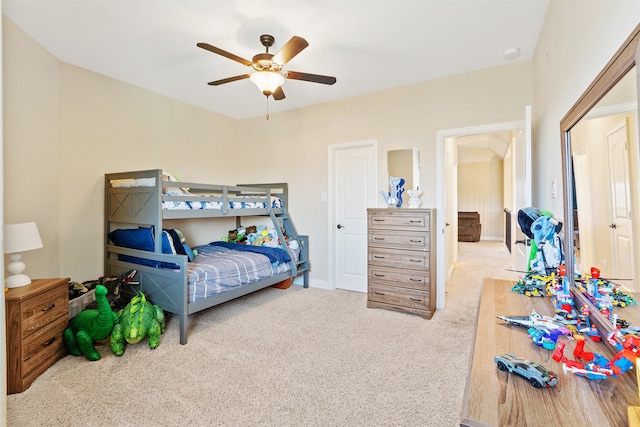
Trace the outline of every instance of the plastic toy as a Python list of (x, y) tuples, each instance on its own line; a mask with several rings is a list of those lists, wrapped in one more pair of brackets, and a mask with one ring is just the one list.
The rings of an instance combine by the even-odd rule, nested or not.
[(158, 347), (160, 343), (160, 336), (165, 330), (165, 322), (164, 313), (161, 308), (148, 302), (144, 293), (138, 292), (127, 306), (118, 313), (118, 320), (111, 333), (110, 343), (112, 350), (115, 355), (120, 356), (125, 352), (125, 342), (131, 344), (135, 344), (139, 342), (148, 335), (150, 349), (154, 349)]
[(69, 352), (75, 356), (85, 355), (90, 361), (96, 361), (101, 358), (100, 353), (94, 348), (94, 342), (106, 339), (112, 331), (118, 317), (118, 314), (112, 311), (110, 304), (106, 297), (107, 289), (104, 285), (96, 285), (95, 292), (97, 309), (86, 309), (82, 311), (69, 321), (69, 325), (65, 330), (63, 334), (63, 338)]
[(495, 356), (494, 360), (501, 371), (508, 371), (519, 375), (529, 380), (530, 383), (533, 387), (538, 388), (553, 387), (559, 382), (557, 375), (551, 371), (548, 370), (539, 364), (519, 357), (513, 354), (508, 353), (504, 353), (499, 355)]
[[(552, 357), (557, 362), (563, 363), (565, 371), (594, 380), (599, 380), (618, 377), (633, 367), (639, 355), (640, 337), (630, 334), (624, 335), (614, 331), (608, 338), (608, 342), (619, 352), (610, 360), (597, 353), (588, 352), (584, 350), (585, 340), (577, 340), (573, 355), (576, 360), (568, 359), (564, 354), (566, 343), (560, 341)], [(578, 361), (582, 359), (585, 363)]]
[(498, 316), (498, 318), (516, 326), (526, 327), (529, 335), (532, 340), (536, 345), (541, 346), (547, 349), (554, 349), (557, 341), (560, 336), (569, 335), (573, 332), (577, 331), (576, 327), (569, 322), (566, 318), (559, 317), (553, 318), (538, 314), (535, 310), (528, 316)]

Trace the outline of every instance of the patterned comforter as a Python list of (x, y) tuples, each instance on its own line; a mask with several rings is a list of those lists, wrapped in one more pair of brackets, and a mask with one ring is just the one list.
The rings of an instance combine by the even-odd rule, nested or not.
[[(220, 246), (203, 245), (196, 247), (198, 254), (193, 262), (188, 264), (189, 302), (194, 302), (225, 291), (252, 283), (291, 270), (290, 263), (272, 263), (267, 255), (246, 251), (239, 251)], [(276, 249), (286, 253), (283, 249)]]

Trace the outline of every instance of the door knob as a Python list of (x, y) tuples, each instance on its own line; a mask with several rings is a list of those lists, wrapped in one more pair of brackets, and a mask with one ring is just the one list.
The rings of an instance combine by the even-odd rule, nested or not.
[(345, 228), (345, 227), (339, 224), (338, 223), (337, 228), (340, 229)]
[(611, 224), (608, 226), (613, 229), (616, 229), (617, 227), (615, 223)]

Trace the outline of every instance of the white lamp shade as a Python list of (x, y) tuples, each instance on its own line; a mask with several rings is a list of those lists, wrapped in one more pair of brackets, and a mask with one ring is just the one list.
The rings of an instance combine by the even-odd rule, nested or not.
[(28, 222), (30, 223), (10, 224), (4, 224), (4, 253), (17, 253), (42, 248), (43, 244), (39, 234), (37, 226), (35, 222)]
[(5, 279), (5, 287), (10, 288), (14, 288), (24, 286), (31, 283), (31, 279), (23, 272), (26, 266), (22, 259), (21, 252), (42, 248), (43, 246), (35, 221), (30, 223), (12, 224), (4, 224), (4, 253), (9, 254), (11, 262), (6, 267), (9, 274)]
[(250, 76), (250, 80), (267, 96), (271, 95), (276, 89), (284, 83), (284, 77), (280, 74), (276, 72), (266, 71), (259, 71), (254, 73)]

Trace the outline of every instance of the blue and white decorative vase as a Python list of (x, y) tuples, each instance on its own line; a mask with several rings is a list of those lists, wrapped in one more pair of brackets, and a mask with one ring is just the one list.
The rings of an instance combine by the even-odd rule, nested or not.
[(402, 206), (403, 201), (402, 199), (402, 195), (405, 191), (403, 187), (405, 180), (401, 178), (390, 177), (389, 183), (391, 192), (386, 193), (380, 190), (380, 193), (384, 199), (388, 207), (394, 207), (398, 208)]

